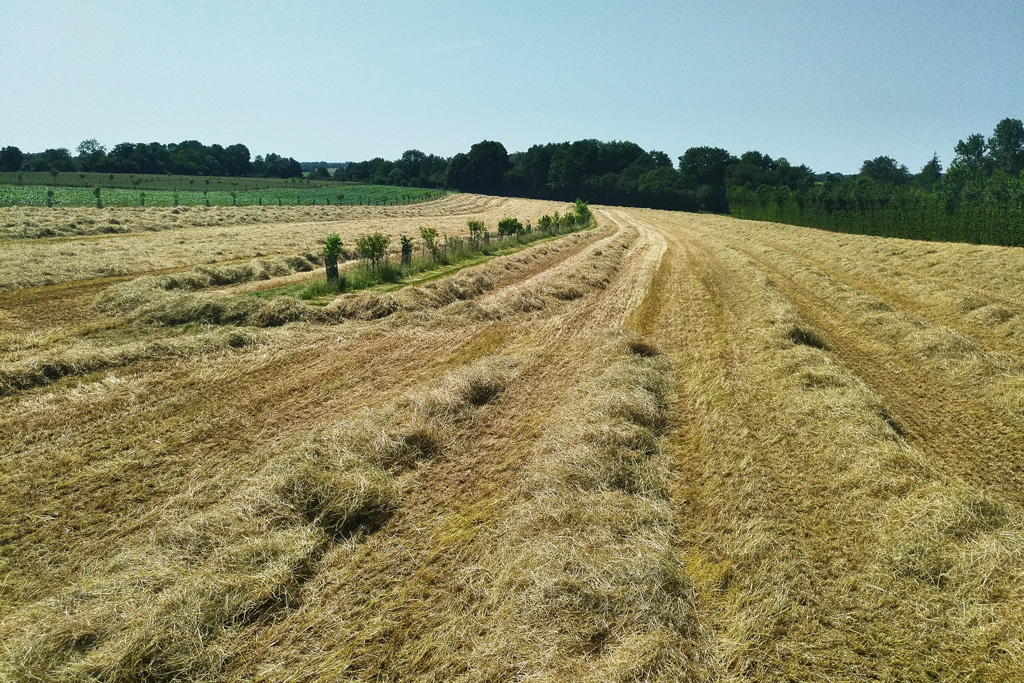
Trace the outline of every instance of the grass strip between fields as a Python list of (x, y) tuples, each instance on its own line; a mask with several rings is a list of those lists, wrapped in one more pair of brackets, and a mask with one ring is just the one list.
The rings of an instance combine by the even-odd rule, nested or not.
[[(376, 272), (361, 263), (350, 269), (343, 294), (358, 291), (391, 292), (413, 285), (421, 285), (453, 274), (465, 268), (476, 266), (498, 257), (515, 253), (531, 246), (551, 241), (572, 233), (589, 230), (597, 225), (593, 220), (588, 225), (565, 232), (555, 232), (547, 236), (530, 239), (535, 233), (503, 239), (496, 248), (484, 246), (484, 251), (469, 249), (454, 250), (454, 254), (467, 253), (464, 258), (451, 259), (449, 264), (439, 263), (429, 258), (413, 260), (412, 274), (403, 276), (398, 282), (380, 282)], [(303, 299), (312, 305), (326, 306), (341, 293), (323, 277), (310, 282), (290, 284), (251, 293), (250, 296), (268, 300), (283, 296)], [(392, 274), (400, 268), (386, 263), (382, 268), (389, 268)], [(352, 277), (353, 271), (358, 277)]]

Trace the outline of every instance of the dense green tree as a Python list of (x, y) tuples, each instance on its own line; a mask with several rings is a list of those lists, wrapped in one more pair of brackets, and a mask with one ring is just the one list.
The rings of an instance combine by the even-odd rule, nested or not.
[(511, 168), (506, 148), (499, 142), (485, 140), (473, 145), (467, 154), (456, 179), (458, 183), (456, 186), (467, 191), (488, 194), (496, 193), (501, 191), (505, 173)]
[(6, 146), (0, 150), (0, 171), (7, 172), (15, 172), (20, 170), (24, 161), (24, 155), (18, 147), (14, 146)]
[(98, 165), (106, 155), (106, 148), (99, 144), (96, 139), (88, 139), (82, 141), (78, 146), (76, 150), (76, 159), (79, 170), (86, 172), (91, 172), (97, 170)]
[(330, 174), (326, 165), (319, 165), (312, 171), (311, 171), (307, 177), (310, 179), (321, 180), (327, 180), (331, 178)]
[(670, 157), (666, 152), (655, 150), (648, 152), (654, 168), (673, 168), (674, 166)]
[(870, 160), (864, 160), (859, 174), (875, 181), (901, 185), (909, 181), (909, 172), (906, 166), (900, 164), (890, 156), (880, 156)]
[(914, 176), (913, 181), (915, 185), (923, 189), (930, 191), (939, 180), (941, 178), (943, 169), (937, 153), (933, 153), (932, 159), (925, 164), (919, 173)]
[(29, 170), (36, 171), (44, 171), (57, 170), (58, 172), (75, 171), (77, 168), (71, 155), (68, 149), (64, 148), (51, 148), (33, 157), (29, 165)]
[(703, 186), (709, 186), (712, 190), (721, 188), (724, 194), (726, 169), (735, 160), (726, 149), (703, 146), (690, 148), (679, 159), (679, 170), (687, 187), (696, 188)]
[(225, 173), (230, 176), (241, 177), (250, 175), (252, 171), (250, 159), (251, 157), (250, 151), (244, 144), (236, 143), (225, 148), (224, 153), (224, 160), (223, 164)]
[(1017, 176), (1024, 168), (1024, 123), (1019, 119), (1006, 118), (999, 122), (988, 142), (994, 165), (1010, 176)]
[(950, 168), (962, 168), (977, 173), (987, 173), (991, 170), (993, 163), (989, 151), (989, 145), (982, 134), (972, 134), (965, 140), (958, 141), (955, 147), (955, 156)]

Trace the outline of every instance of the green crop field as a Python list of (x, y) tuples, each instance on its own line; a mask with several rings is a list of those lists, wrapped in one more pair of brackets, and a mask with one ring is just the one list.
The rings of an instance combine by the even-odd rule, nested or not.
[(302, 187), (306, 188), (339, 187), (345, 184), (333, 181), (292, 178), (227, 177), (195, 175), (100, 173), (69, 171), (59, 172), (55, 178), (50, 172), (23, 171), (19, 172), (0, 172), (0, 186), (13, 185), (42, 185), (62, 187), (93, 187), (150, 190), (193, 190), (197, 191), (210, 190), (248, 190)]
[[(244, 189), (230, 186), (226, 189), (215, 189), (212, 181), (210, 191), (190, 190), (152, 189), (140, 186), (136, 189), (113, 188), (98, 186), (103, 206), (161, 206), (304, 205), (391, 205), (416, 203), (442, 197), (448, 194), (444, 190), (367, 185), (345, 185), (332, 183), (326, 186), (299, 182), (289, 186)], [(0, 206), (58, 206), (65, 207), (96, 206), (96, 199), (93, 186), (0, 185)], [(265, 179), (237, 179), (241, 183)]]

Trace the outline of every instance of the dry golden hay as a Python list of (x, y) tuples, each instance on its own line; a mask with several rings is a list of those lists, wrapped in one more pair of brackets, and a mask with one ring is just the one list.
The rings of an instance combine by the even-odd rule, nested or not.
[[(466, 196), (428, 207), (292, 217), (305, 223), (205, 226), (201, 245), (176, 242), (202, 231), (169, 227), (93, 238), (20, 239), (5, 263), (26, 265), (19, 282), (68, 281), (68, 285), (5, 292), (0, 353), (0, 680), (622, 680), (1017, 680), (1024, 656), (1024, 327), (1024, 256), (1017, 250), (865, 238), (713, 216), (595, 207), (599, 228), (526, 249), (422, 286), (342, 296), (328, 307), (241, 297), (255, 278), (282, 276), (317, 262), (313, 235), (376, 225), (402, 232), (422, 221), (453, 229), (480, 215), (539, 215), (558, 205)], [(82, 310), (106, 289), (107, 318), (90, 311), (64, 321), (47, 313), (47, 295)], [(120, 282), (86, 283), (104, 261), (112, 271), (136, 276), (158, 267), (181, 269)], [(78, 272), (44, 265), (61, 248), (84, 263)], [(133, 239), (141, 247), (137, 264), (110, 258)], [(168, 263), (150, 261), (166, 246)]]

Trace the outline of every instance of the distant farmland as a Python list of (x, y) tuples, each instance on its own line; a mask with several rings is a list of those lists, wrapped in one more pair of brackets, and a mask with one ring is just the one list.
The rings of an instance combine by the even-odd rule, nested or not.
[(408, 206), (0, 208), (0, 681), (459, 681), (622, 681), (1020, 681), (1024, 647), (1024, 254), (1021, 249), (861, 236), (704, 214), (594, 205), (595, 227), (535, 243), (424, 282), (325, 295), (314, 303), (283, 294), (324, 276), (324, 238), (334, 232), (348, 250), (342, 267), (356, 268), (358, 239), (378, 233), (391, 239), (393, 263), (404, 235), (421, 254), (431, 233), (447, 247), (512, 216), (537, 227), (567, 203), (459, 194)]
[(299, 182), (292, 185), (269, 186), (262, 189), (244, 189), (231, 187), (206, 191), (197, 190), (158, 190), (141, 187), (130, 189), (99, 186), (93, 187), (26, 185), (0, 186), (0, 206), (39, 206), (74, 207), (97, 206), (96, 187), (103, 206), (208, 206), (303, 205), (385, 205), (408, 204), (440, 198), (447, 194), (444, 190), (367, 185), (321, 185)]

